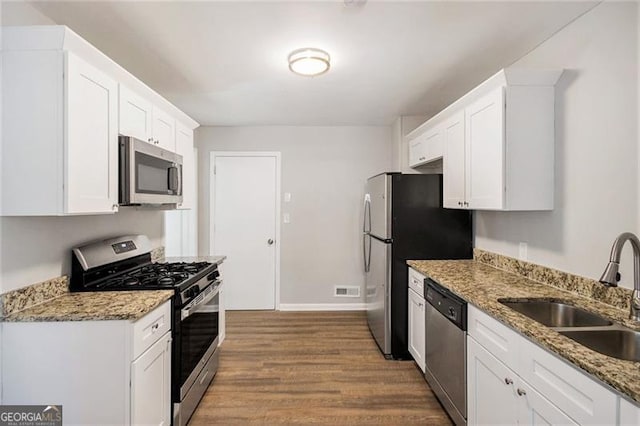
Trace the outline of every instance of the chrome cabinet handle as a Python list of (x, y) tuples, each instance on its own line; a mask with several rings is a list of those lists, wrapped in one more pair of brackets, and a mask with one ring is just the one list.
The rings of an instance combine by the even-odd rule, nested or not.
[(513, 380), (509, 378), (505, 378), (504, 381), (506, 385), (511, 385), (513, 384)]
[(522, 389), (518, 388), (517, 391), (517, 392), (519, 396), (523, 396), (526, 395), (526, 391)]

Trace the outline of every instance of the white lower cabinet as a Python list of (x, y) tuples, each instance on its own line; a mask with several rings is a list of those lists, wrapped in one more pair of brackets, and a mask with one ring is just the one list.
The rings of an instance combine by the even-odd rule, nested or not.
[(499, 424), (508, 425), (522, 424), (527, 425), (556, 425), (560, 424), (575, 425), (574, 421), (548, 400), (530, 386), (514, 372), (492, 355), (471, 337), (467, 340), (468, 356), (468, 424), (493, 425)]
[(408, 350), (423, 373), (425, 372), (425, 342), (426, 338), (425, 331), (425, 322), (426, 318), (425, 313), (424, 286), (425, 276), (419, 272), (412, 268), (408, 268), (408, 342)]
[(170, 425), (171, 413), (170, 399), (171, 387), (171, 332), (167, 333), (150, 348), (133, 362), (131, 366), (131, 424), (138, 425), (153, 425), (166, 426)]
[(423, 373), (425, 370), (425, 301), (423, 297), (411, 289), (409, 289), (408, 306), (408, 350)]
[(2, 404), (62, 405), (64, 424), (157, 425), (171, 425), (171, 305), (168, 301), (137, 321), (81, 321), (0, 323), (2, 327)]
[(513, 330), (473, 306), (468, 305), (469, 324), (467, 342), (467, 373), (468, 421), (469, 425), (492, 424), (599, 424), (639, 424), (640, 409), (603, 384), (577, 368), (522, 336)]

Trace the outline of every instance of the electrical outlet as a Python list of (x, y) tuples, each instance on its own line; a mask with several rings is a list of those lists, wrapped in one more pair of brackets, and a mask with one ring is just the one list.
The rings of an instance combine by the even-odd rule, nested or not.
[(519, 259), (522, 260), (526, 261), (528, 257), (528, 247), (527, 243), (523, 242), (520, 242), (519, 245)]

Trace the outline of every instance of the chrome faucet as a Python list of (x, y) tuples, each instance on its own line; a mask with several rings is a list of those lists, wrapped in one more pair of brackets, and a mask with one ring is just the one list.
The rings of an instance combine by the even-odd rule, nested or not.
[(619, 279), (619, 275), (618, 271), (622, 249), (626, 241), (630, 241), (633, 249), (634, 267), (634, 289), (631, 297), (630, 318), (640, 322), (640, 241), (637, 236), (632, 233), (627, 232), (619, 235), (615, 240), (612, 247), (609, 262), (599, 281), (608, 286), (617, 287)]

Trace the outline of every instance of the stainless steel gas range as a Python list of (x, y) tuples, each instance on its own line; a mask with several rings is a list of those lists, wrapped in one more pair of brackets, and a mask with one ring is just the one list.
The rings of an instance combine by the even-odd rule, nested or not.
[(172, 302), (172, 388), (173, 424), (179, 426), (186, 425), (217, 371), (219, 355), (218, 347), (219, 321), (219, 287), (222, 282), (216, 263), (202, 262), (151, 263), (151, 244), (145, 235), (129, 235), (86, 244), (73, 249), (70, 291), (109, 291), (173, 289), (175, 293)]

